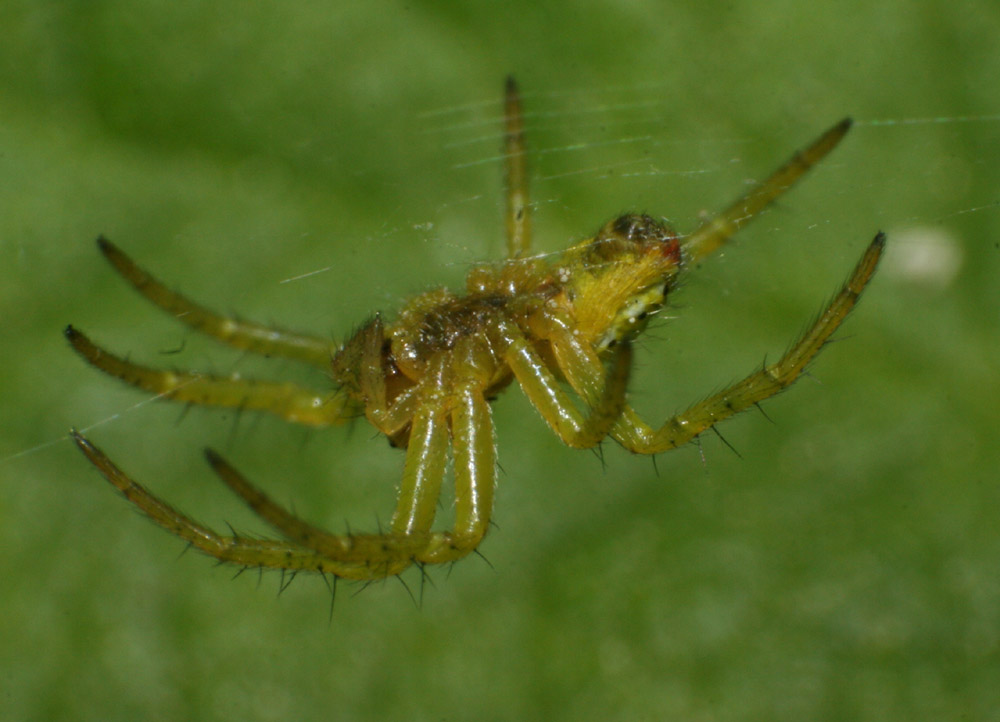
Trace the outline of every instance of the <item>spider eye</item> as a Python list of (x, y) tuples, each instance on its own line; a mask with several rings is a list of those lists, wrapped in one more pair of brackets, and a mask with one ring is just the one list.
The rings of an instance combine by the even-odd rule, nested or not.
[(664, 223), (644, 214), (625, 214), (605, 224), (594, 237), (582, 250), (581, 257), (586, 265), (599, 266), (606, 263), (639, 256), (658, 251), (663, 257), (672, 258), (680, 253), (676, 234)]
[(674, 240), (676, 236), (670, 228), (663, 223), (646, 214), (625, 214), (607, 224), (598, 237), (608, 236), (640, 245), (660, 244)]

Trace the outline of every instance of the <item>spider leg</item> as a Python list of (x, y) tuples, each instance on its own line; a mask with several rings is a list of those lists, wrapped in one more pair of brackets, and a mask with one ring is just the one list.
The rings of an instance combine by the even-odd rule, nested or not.
[(884, 248), (885, 236), (880, 232), (873, 240), (845, 284), (801, 338), (776, 362), (765, 366), (729, 387), (692, 406), (685, 411), (671, 418), (658, 430), (652, 430), (630, 409), (623, 414), (620, 424), (613, 432), (615, 438), (632, 451), (647, 454), (656, 453), (676, 448), (723, 420), (785, 389), (797, 379), (810, 361), (816, 356), (856, 304), (860, 295), (873, 275)]
[(717, 250), (755, 216), (787, 191), (797, 180), (835, 148), (851, 127), (851, 118), (846, 118), (827, 131), (806, 148), (797, 153), (785, 164), (764, 181), (756, 186), (722, 212), (706, 221), (684, 240), (683, 249), (688, 262), (697, 261)]
[(206, 449), (206, 457), (215, 472), (226, 485), (246, 502), (254, 512), (292, 542), (338, 565), (334, 575), (359, 580), (377, 579), (401, 573), (411, 564), (415, 556), (428, 542), (429, 535), (373, 534), (358, 534), (336, 535), (309, 524), (275, 502), (213, 450)]
[(455, 561), (476, 550), (489, 528), (492, 511), (496, 478), (496, 450), (491, 411), (482, 391), (489, 383), (476, 362), (476, 341), (467, 339), (456, 350), (455, 374), (459, 379), (457, 398), (450, 415), (455, 482), (455, 518), (453, 531), (444, 534), (419, 557), (420, 562), (439, 563)]
[(573, 448), (591, 448), (601, 441), (615, 425), (625, 405), (626, 388), (631, 369), (632, 352), (630, 343), (624, 342), (617, 344), (612, 350), (607, 374), (601, 365), (598, 377), (603, 381), (599, 391), (589, 400), (589, 413), (585, 418), (560, 387), (558, 380), (535, 349), (515, 325), (502, 320), (497, 327), (497, 331), (507, 349), (504, 357), (525, 394), (552, 429), (565, 444)]
[(361, 345), (360, 356), (356, 365), (358, 369), (358, 383), (364, 403), (366, 416), (370, 423), (391, 439), (404, 428), (414, 416), (416, 401), (416, 386), (403, 390), (390, 405), (387, 399), (387, 393), (382, 360), (382, 346), (384, 338), (384, 327), (379, 314), (361, 333)]
[[(456, 543), (453, 534), (431, 533), (446, 460), (448, 437), (448, 415), (443, 410), (441, 394), (433, 394), (414, 419), (399, 498), (389, 533), (361, 535), (334, 535), (309, 524), (274, 502), (213, 451), (205, 451), (209, 463), (224, 482), (250, 506), (253, 511), (287, 537), (290, 541), (244, 539), (236, 536), (225, 537), (191, 520), (128, 477), (101, 452), (80, 434), (73, 432), (73, 438), (91, 462), (133, 503), (162, 527), (219, 560), (243, 565), (296, 570), (319, 571), (357, 580), (381, 578), (400, 573), (413, 562), (440, 561), (433, 557), (442, 550), (446, 552), (441, 562), (455, 557), (457, 550), (470, 551), (467, 534), (463, 536), (461, 545)], [(477, 530), (488, 522), (480, 522), (470, 510), (480, 511), (481, 505), (466, 493), (459, 516), (464, 528)], [(464, 483), (473, 496), (491, 499), (492, 489), (482, 493), (475, 479)], [(442, 391), (444, 374), (438, 372), (432, 392)]]
[(430, 403), (414, 420), (398, 505), (388, 534), (335, 535), (307, 523), (273, 501), (212, 450), (205, 450), (208, 461), (221, 479), (261, 517), (288, 539), (346, 567), (336, 574), (356, 579), (380, 578), (400, 573), (412, 563), (442, 563), (457, 560), (475, 549), (487, 531), (492, 507), (495, 477), (495, 450), (491, 417), (487, 402), (477, 386), (467, 384), (450, 415), (454, 436), (456, 489), (456, 519), (454, 532), (431, 532), (446, 458), (448, 431), (447, 416), (440, 405)]
[(342, 391), (324, 394), (309, 390), (290, 383), (278, 383), (236, 378), (228, 378), (183, 371), (164, 371), (135, 364), (104, 350), (75, 328), (68, 326), (64, 333), (75, 350), (89, 363), (108, 374), (136, 387), (175, 401), (204, 405), (267, 411), (291, 422), (315, 426), (325, 426), (342, 423), (356, 415), (355, 403)]
[(506, 229), (508, 253), (508, 258), (519, 258), (530, 252), (531, 239), (530, 206), (529, 202), (521, 101), (517, 85), (513, 77), (506, 78), (504, 111), (505, 127), (503, 152), (504, 156), (506, 195)]
[(78, 432), (74, 431), (70, 433), (79, 448), (95, 467), (132, 503), (157, 524), (201, 551), (221, 561), (233, 563), (241, 566), (299, 571), (315, 571), (354, 578), (359, 567), (356, 563), (344, 563), (329, 559), (315, 551), (290, 542), (221, 535), (189, 518), (153, 494), (129, 477), (98, 448)]
[[(610, 434), (625, 447), (635, 453), (654, 454), (678, 447), (723, 420), (778, 393), (795, 381), (848, 315), (874, 273), (885, 244), (885, 236), (880, 232), (871, 243), (845, 284), (801, 338), (775, 363), (767, 365), (740, 381), (671, 418), (657, 431), (650, 427), (627, 405)], [(586, 400), (597, 396), (603, 368), (595, 352), (577, 342), (570, 333), (552, 336), (553, 349), (558, 362), (570, 383)]]
[(311, 364), (325, 370), (329, 368), (331, 356), (336, 352), (336, 345), (327, 340), (220, 315), (169, 289), (138, 265), (114, 244), (102, 236), (97, 241), (99, 249), (120, 275), (149, 300), (187, 325), (230, 346), (262, 355), (283, 357)]
[(355, 564), (351, 578), (379, 578), (400, 573), (413, 562), (438, 561), (428, 557), (428, 550), (453, 548), (449, 534), (431, 532), (445, 468), (449, 430), (442, 394), (446, 376), (446, 365), (440, 360), (424, 388), (426, 395), (413, 421), (396, 511), (387, 534), (335, 535), (309, 524), (274, 502), (213, 451), (206, 451), (207, 459), (220, 478), (262, 518), (290, 540), (336, 562)]
[(426, 561), (439, 562), (455, 561), (476, 549), (488, 531), (492, 512), (496, 478), (496, 451), (491, 411), (483, 393), (477, 389), (464, 389), (457, 407), (452, 411), (453, 451), (455, 482), (455, 528), (448, 545), (428, 555)]

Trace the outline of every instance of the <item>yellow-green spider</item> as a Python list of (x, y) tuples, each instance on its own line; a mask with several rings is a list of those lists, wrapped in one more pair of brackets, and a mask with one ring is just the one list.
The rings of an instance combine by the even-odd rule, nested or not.
[[(105, 238), (97, 240), (100, 250), (116, 271), (150, 301), (192, 328), (236, 349), (311, 364), (333, 375), (334, 387), (315, 391), (293, 384), (148, 368), (103, 350), (71, 325), (64, 332), (75, 350), (90, 364), (131, 385), (176, 402), (270, 412), (290, 422), (319, 427), (342, 424), (362, 414), (395, 446), (406, 451), (397, 505), (388, 528), (376, 534), (335, 534), (313, 526), (272, 500), (211, 449), (205, 455), (216, 474), (282, 537), (272, 539), (220, 534), (188, 517), (132, 479), (86, 437), (74, 431), (72, 436), (85, 455), (128, 500), (165, 529), (218, 560), (246, 567), (319, 572), (357, 581), (397, 575), (409, 566), (453, 562), (478, 549), (491, 524), (497, 464), (490, 400), (515, 381), (557, 437), (569, 447), (590, 449), (608, 437), (633, 453), (654, 454), (682, 446), (725, 419), (780, 392), (794, 382), (848, 315), (873, 275), (885, 244), (884, 234), (877, 234), (844, 284), (806, 332), (781, 357), (653, 428), (640, 418), (626, 401), (634, 340), (666, 303), (682, 272), (715, 251), (833, 149), (849, 130), (850, 120), (842, 120), (729, 207), (687, 235), (679, 235), (661, 221), (646, 215), (626, 214), (608, 222), (594, 236), (557, 255), (533, 255), (520, 97), (514, 80), (508, 78), (505, 91), (506, 260), (473, 267), (462, 295), (439, 288), (416, 296), (393, 319), (377, 314), (344, 344), (220, 315), (170, 290)], [(454, 526), (449, 530), (432, 529), (450, 448), (454, 471)]]

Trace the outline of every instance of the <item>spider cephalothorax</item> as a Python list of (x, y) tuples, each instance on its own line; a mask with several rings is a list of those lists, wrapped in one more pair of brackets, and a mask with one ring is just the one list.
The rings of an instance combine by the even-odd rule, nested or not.
[[(455, 561), (475, 550), (490, 527), (497, 462), (489, 401), (514, 380), (562, 442), (585, 449), (609, 437), (633, 453), (652, 454), (677, 448), (732, 415), (775, 394), (794, 382), (846, 317), (874, 273), (885, 242), (878, 233), (845, 284), (802, 337), (782, 357), (653, 428), (641, 420), (625, 399), (634, 338), (644, 330), (649, 317), (661, 308), (683, 267), (712, 253), (835, 147), (849, 129), (849, 120), (837, 124), (738, 201), (687, 236), (679, 237), (664, 224), (647, 215), (627, 214), (608, 222), (596, 235), (551, 258), (530, 255), (531, 234), (520, 103), (514, 80), (508, 80), (505, 100), (508, 260), (471, 269), (463, 296), (441, 289), (416, 296), (387, 324), (379, 313), (339, 347), (324, 339), (221, 316), (166, 288), (107, 240), (99, 239), (99, 248), (116, 270), (147, 298), (188, 325), (235, 348), (310, 364), (333, 376), (335, 388), (319, 392), (292, 384), (148, 368), (106, 352), (73, 327), (65, 329), (72, 346), (91, 364), (135, 386), (176, 401), (270, 412), (292, 422), (316, 426), (339, 425), (361, 413), (406, 454), (396, 509), (388, 529), (377, 534), (333, 534), (309, 524), (271, 500), (212, 450), (205, 455), (219, 477), (285, 538), (267, 539), (222, 535), (195, 522), (136, 483), (79, 432), (72, 435), (85, 455), (127, 498), (160, 525), (212, 557), (243, 566), (319, 572), (356, 580), (396, 575), (410, 565)], [(454, 472), (455, 525), (449, 531), (432, 531), (450, 446)]]
[(569, 249), (565, 263), (561, 264), (558, 273), (565, 278), (565, 295), (578, 332), (601, 354), (618, 342), (633, 338), (645, 328), (646, 320), (664, 304), (667, 293), (680, 269), (682, 257), (678, 238), (666, 225), (646, 215), (626, 214), (608, 223), (592, 239)]

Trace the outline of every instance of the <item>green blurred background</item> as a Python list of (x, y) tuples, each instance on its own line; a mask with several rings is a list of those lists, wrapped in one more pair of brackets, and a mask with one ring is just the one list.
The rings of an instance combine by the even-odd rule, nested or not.
[[(13, 0), (0, 6), (0, 620), (0, 703), (3, 719), (148, 720), (492, 719), (881, 720), (1000, 719), (1000, 582), (998, 380), (1000, 301), (1000, 10), (995, 2), (670, 2), (271, 3), (63, 2)], [(859, 121), (842, 148), (735, 244), (689, 277), (668, 323), (652, 328), (640, 350), (632, 400), (654, 422), (778, 355), (822, 306), (878, 228), (890, 233), (890, 252), (866, 299), (805, 380), (779, 399), (721, 428), (737, 457), (715, 436), (651, 463), (607, 444), (602, 459), (562, 447), (516, 391), (495, 404), (502, 470), (493, 530), (477, 559), (404, 579), (419, 606), (395, 579), (362, 590), (342, 584), (330, 624), (327, 590), (318, 578), (299, 578), (278, 597), (278, 575), (231, 575), (138, 516), (101, 479), (64, 437), (71, 426), (81, 428), (136, 477), (210, 525), (267, 532), (210, 474), (199, 449), (211, 444), (281, 500), (333, 530), (372, 528), (390, 515), (402, 459), (366, 426), (311, 433), (267, 419), (157, 404), (90, 369), (68, 350), (60, 331), (70, 321), (108, 346), (146, 363), (326, 382), (286, 363), (257, 363), (193, 336), (130, 291), (101, 260), (92, 239), (104, 232), (174, 287), (224, 311), (341, 338), (376, 309), (390, 312), (412, 293), (439, 284), (458, 286), (472, 262), (502, 255), (499, 99), (504, 74), (513, 72), (525, 91), (539, 250), (556, 251), (623, 210), (648, 210), (688, 230), (845, 113)]]

